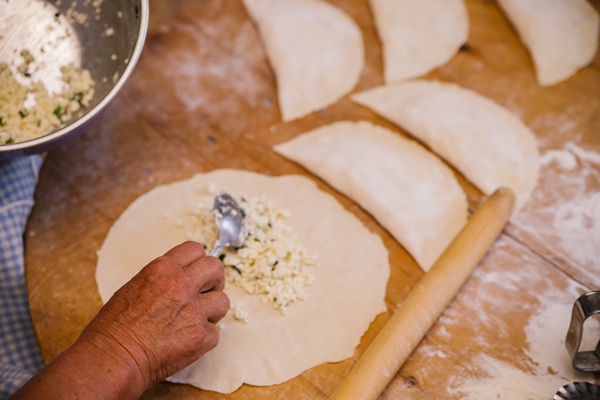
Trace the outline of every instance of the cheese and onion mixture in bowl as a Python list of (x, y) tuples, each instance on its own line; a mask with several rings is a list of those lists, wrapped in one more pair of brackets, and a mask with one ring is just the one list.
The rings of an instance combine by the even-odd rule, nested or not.
[[(248, 233), (243, 245), (239, 248), (227, 247), (219, 257), (225, 266), (226, 281), (241, 288), (249, 294), (261, 296), (264, 302), (285, 314), (288, 307), (297, 301), (306, 299), (305, 288), (313, 284), (315, 279), (313, 269), (317, 267), (317, 256), (308, 253), (286, 223), (289, 213), (278, 208), (265, 196), (247, 198), (241, 197), (237, 199), (243, 216), (246, 220)], [(204, 244), (206, 251), (210, 251), (218, 240), (218, 229), (215, 222), (212, 207), (198, 206), (189, 214), (192, 221), (191, 230), (185, 234), (190, 239)], [(248, 323), (250, 318), (243, 309), (243, 303), (232, 306), (232, 315), (238, 320)]]
[(88, 70), (78, 68), (73, 65), (65, 66), (61, 68), (63, 88), (60, 93), (50, 94), (42, 83), (32, 79), (31, 68), (34, 58), (26, 49), (20, 53), (24, 61), (18, 68), (18, 73), (27, 83), (26, 85), (19, 83), (7, 64), (0, 64), (0, 145), (22, 142), (40, 137), (50, 133), (64, 126), (78, 112), (83, 108), (88, 107), (94, 95), (94, 87), (95, 83)]

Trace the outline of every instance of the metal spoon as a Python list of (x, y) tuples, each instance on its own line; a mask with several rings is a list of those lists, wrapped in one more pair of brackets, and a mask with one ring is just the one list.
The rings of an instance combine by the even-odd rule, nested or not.
[(213, 212), (219, 231), (219, 238), (215, 246), (209, 253), (210, 256), (217, 256), (224, 248), (229, 246), (240, 247), (242, 246), (247, 236), (247, 224), (243, 214), (238, 204), (235, 200), (229, 193), (222, 191), (215, 198)]

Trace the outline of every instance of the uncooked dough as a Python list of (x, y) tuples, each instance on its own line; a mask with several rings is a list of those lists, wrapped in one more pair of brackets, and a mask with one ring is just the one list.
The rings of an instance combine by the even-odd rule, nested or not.
[(467, 40), (469, 28), (469, 22), (466, 8), (462, 0), (370, 0), (370, 4), (374, 14), (377, 30), (383, 46), (384, 64), (384, 76), (387, 83), (418, 77), (449, 61)]
[(499, 3), (514, 25), (524, 43), (531, 53), (536, 68), (538, 83), (543, 86), (553, 85), (574, 75), (579, 69), (588, 65), (593, 59), (598, 46), (599, 18), (598, 14), (587, 0), (499, 0)]
[(362, 35), (354, 21), (339, 9), (321, 0), (243, 0), (248, 11), (258, 25), (266, 52), (277, 78), (278, 97), (283, 121), (290, 121), (326, 107), (334, 103), (351, 90), (356, 85), (364, 65), (364, 51)]
[(491, 195), (498, 187), (507, 187), (513, 190), (516, 196), (514, 215), (522, 208), (536, 185), (539, 173), (539, 155), (534, 135), (521, 121), (507, 110), (489, 99), (455, 84), (432, 81), (417, 80), (373, 89), (352, 96), (352, 100), (369, 108), (406, 130), (428, 146), (437, 154), (456, 167), (468, 179), (487, 195)]
[(319, 268), (315, 269), (316, 282), (305, 290), (309, 299), (291, 305), (285, 316), (268, 304), (261, 303), (259, 296), (252, 296), (236, 286), (227, 286), (225, 290), (234, 305), (242, 302), (251, 319), (248, 325), (236, 320), (229, 314), (224, 318), (218, 346), (195, 363), (169, 378), (171, 382), (188, 383), (198, 387), (223, 393), (233, 392), (244, 383), (255, 385), (271, 385), (283, 382), (314, 366), (329, 362), (337, 362), (352, 356), (362, 336), (377, 314), (386, 311), (384, 300), (389, 272), (388, 254), (380, 238), (366, 229), (358, 219), (348, 212), (331, 196), (321, 191), (307, 178), (296, 176), (270, 177), (240, 170), (221, 170), (197, 175), (191, 179), (157, 187), (137, 199), (127, 208), (110, 229), (99, 253), (96, 277), (101, 298), (105, 302), (126, 282), (151, 260), (187, 239), (188, 212), (199, 204), (212, 205), (213, 197), (207, 194), (212, 182), (220, 190), (228, 190), (235, 195), (258, 196), (263, 194), (277, 206), (292, 213), (287, 222), (309, 252), (319, 254)]
[(344, 121), (328, 125), (302, 135), (290, 141), (273, 147), (277, 152), (301, 164), (353, 199), (376, 218), (406, 249), (426, 272), (466, 223), (468, 207), (466, 197), (451, 171), (441, 160), (414, 141), (405, 139), (393, 132), (365, 121), (356, 123)]

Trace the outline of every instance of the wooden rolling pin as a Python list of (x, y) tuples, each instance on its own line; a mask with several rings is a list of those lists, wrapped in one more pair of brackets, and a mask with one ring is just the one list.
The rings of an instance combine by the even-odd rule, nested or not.
[(331, 396), (329, 400), (373, 400), (378, 397), (395, 375), (470, 275), (502, 230), (511, 215), (515, 199), (511, 190), (502, 188), (496, 191), (476, 212), (469, 220), (465, 226), (432, 267), (419, 281), (399, 308), (393, 315), (346, 378)]

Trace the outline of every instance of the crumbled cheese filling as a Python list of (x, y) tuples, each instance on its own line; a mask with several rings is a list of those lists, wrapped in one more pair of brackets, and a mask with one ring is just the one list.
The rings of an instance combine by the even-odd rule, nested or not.
[(86, 14), (78, 12), (76, 9), (77, 7), (77, 2), (72, 2), (70, 7), (67, 11), (65, 16), (66, 16), (68, 22), (72, 25), (76, 23), (82, 25), (86, 25), (88, 16)]
[(232, 312), (233, 318), (241, 322), (248, 323), (249, 323), (249, 316), (247, 312), (245, 310), (242, 302), (240, 302), (230, 308)]
[[(286, 224), (288, 213), (277, 208), (263, 196), (247, 199), (243, 197), (239, 203), (241, 212), (247, 223), (248, 233), (244, 245), (238, 248), (228, 248), (219, 257), (224, 264), (227, 282), (243, 289), (249, 294), (262, 296), (264, 300), (285, 314), (287, 307), (298, 300), (306, 300), (305, 288), (314, 283), (315, 276), (310, 270), (317, 265), (317, 257), (308, 253)], [(193, 221), (188, 237), (212, 248), (219, 237), (211, 207), (199, 207), (190, 214)]]
[[(23, 86), (15, 79), (7, 64), (0, 64), (0, 145), (20, 142), (36, 138), (49, 133), (63, 126), (83, 107), (88, 107), (94, 95), (94, 82), (88, 70), (78, 68), (73, 65), (61, 67), (62, 77), (65, 87), (61, 93), (51, 96), (41, 82), (31, 81), (31, 87)], [(29, 66), (34, 60), (28, 51), (24, 50), (21, 54), (25, 62), (18, 67), (18, 71), (27, 79), (31, 80), (29, 72)]]

